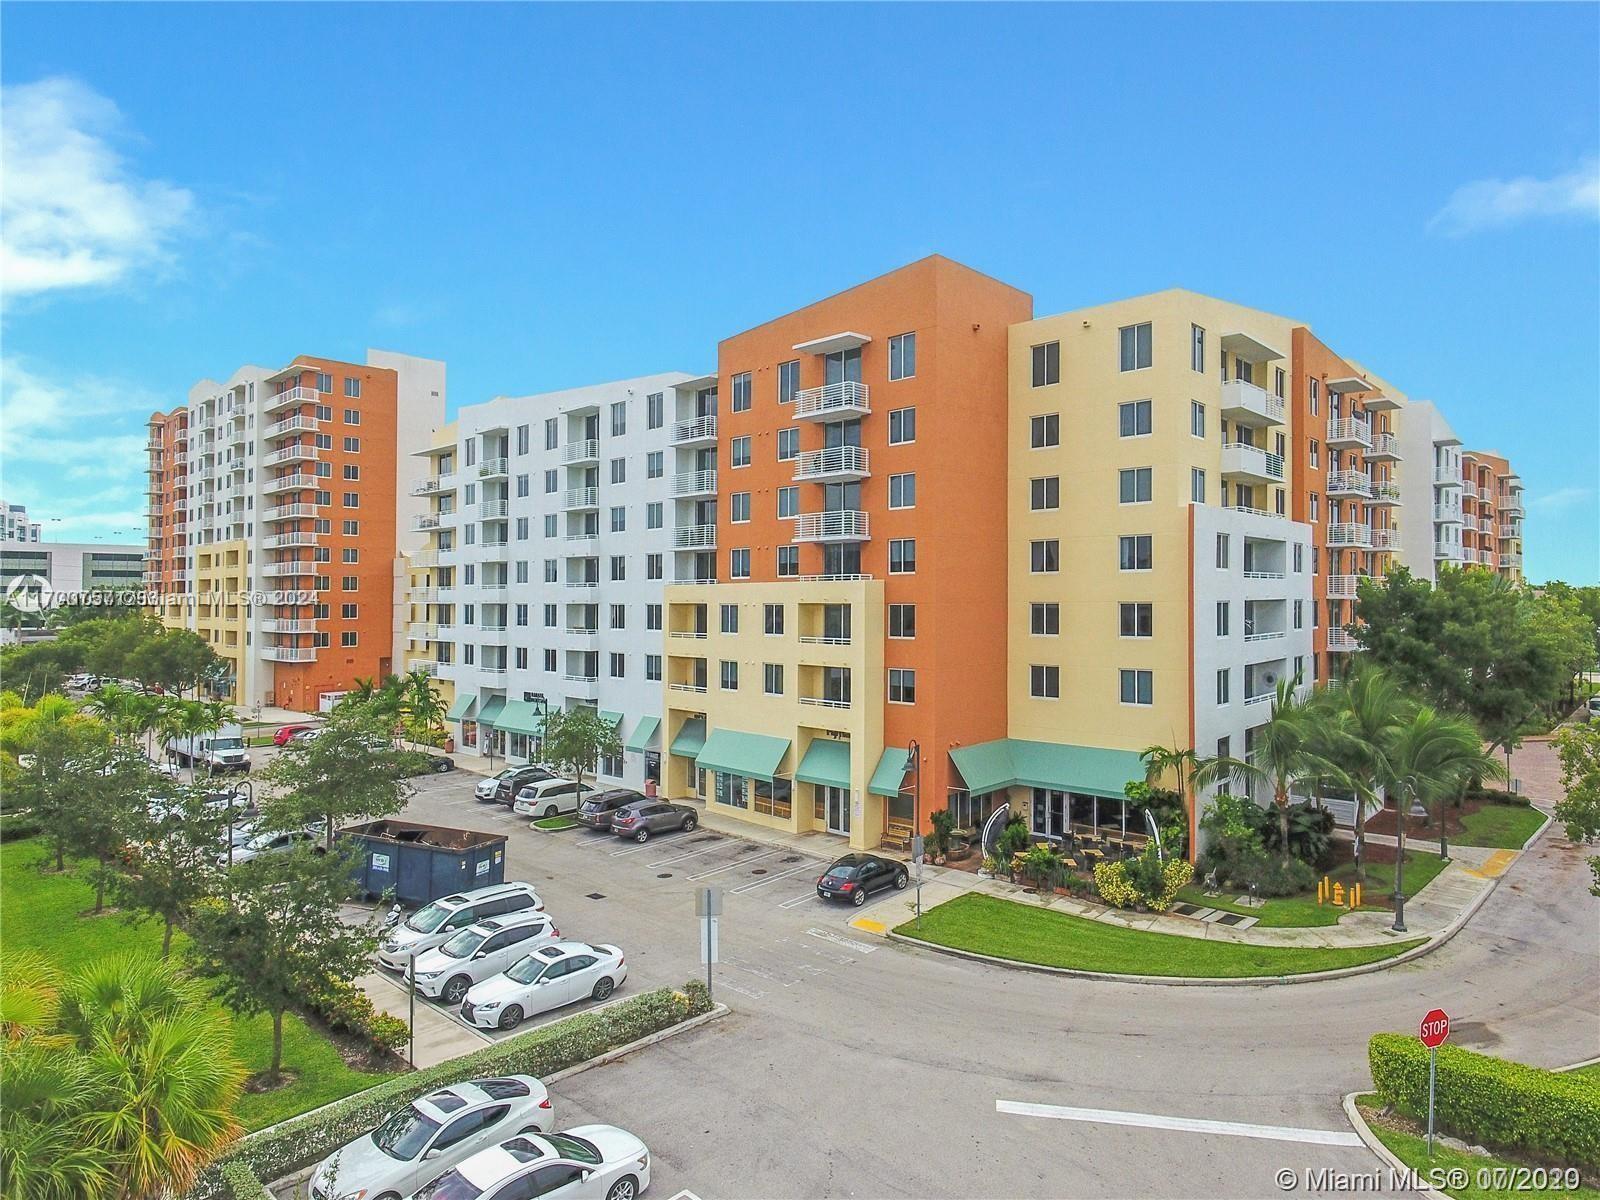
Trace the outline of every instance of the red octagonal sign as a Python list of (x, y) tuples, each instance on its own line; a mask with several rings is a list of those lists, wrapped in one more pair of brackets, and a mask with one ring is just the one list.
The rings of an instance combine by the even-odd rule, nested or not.
[(1437, 1008), (1428, 1012), (1421, 1021), (1419, 1029), (1419, 1038), (1427, 1048), (1436, 1049), (1449, 1038), (1449, 1017), (1443, 1010)]

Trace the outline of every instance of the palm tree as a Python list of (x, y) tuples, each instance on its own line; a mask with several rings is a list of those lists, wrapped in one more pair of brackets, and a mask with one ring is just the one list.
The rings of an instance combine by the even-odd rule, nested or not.
[(1403, 880), (1407, 821), (1412, 805), (1439, 799), (1475, 778), (1504, 778), (1506, 769), (1483, 748), (1478, 731), (1470, 720), (1420, 703), (1384, 731), (1381, 739), (1383, 767), (1381, 782), (1396, 804), (1397, 842), (1394, 895), (1394, 931), (1405, 933)]
[(148, 697), (117, 684), (108, 684), (96, 691), (85, 703), (85, 709), (105, 721), (112, 729), (116, 740), (124, 744), (135, 741), (142, 736), (147, 724), (153, 721), (153, 705)]
[(436, 689), (433, 678), (428, 672), (419, 669), (410, 671), (403, 680), (404, 709), (408, 719), (413, 740), (427, 742), (442, 730), (446, 708)]
[(207, 712), (203, 701), (175, 700), (173, 707), (172, 724), (176, 736), (186, 738), (190, 765), (194, 764), (195, 741), (213, 728), (211, 717)]
[(1414, 707), (1391, 676), (1378, 667), (1362, 666), (1349, 675), (1343, 688), (1320, 693), (1325, 721), (1326, 752), (1343, 770), (1355, 799), (1356, 880), (1365, 883), (1364, 862), (1365, 823), (1369, 809), (1375, 812), (1384, 806), (1384, 782), (1388, 773), (1386, 747), (1389, 731), (1403, 722)]
[(1345, 774), (1326, 755), (1319, 713), (1310, 701), (1299, 694), (1300, 677), (1278, 681), (1271, 718), (1257, 730), (1248, 759), (1217, 756), (1198, 765), (1192, 782), (1201, 787), (1243, 778), (1252, 793), (1258, 785), (1270, 791), (1278, 816), (1284, 865), (1290, 859), (1289, 820), (1293, 784), (1306, 780), (1345, 782)]
[(1177, 745), (1170, 747), (1154, 744), (1141, 751), (1140, 757), (1146, 768), (1145, 783), (1153, 788), (1161, 786), (1162, 782), (1170, 776), (1175, 780), (1177, 793), (1184, 806), (1186, 838), (1192, 848), (1195, 834), (1194, 817), (1193, 779), (1202, 759), (1193, 748), (1184, 748)]
[(6, 1088), (6, 1104), (0, 1108), (0, 1195), (35, 1200), (98, 1200), (111, 1192), (116, 1181), (104, 1150), (87, 1139), (79, 1120), (94, 1091), (88, 1061), (55, 1038), (39, 1035), (0, 1043), (0, 1057)]

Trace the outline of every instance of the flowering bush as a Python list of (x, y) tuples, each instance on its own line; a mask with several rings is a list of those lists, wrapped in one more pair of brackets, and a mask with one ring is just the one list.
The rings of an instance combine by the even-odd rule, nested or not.
[(1113, 862), (1102, 862), (1095, 867), (1094, 876), (1096, 888), (1104, 902), (1120, 909), (1140, 904), (1156, 912), (1165, 912), (1171, 905), (1177, 894), (1193, 877), (1193, 865), (1184, 859), (1169, 859), (1163, 864), (1152, 847), (1136, 859)]

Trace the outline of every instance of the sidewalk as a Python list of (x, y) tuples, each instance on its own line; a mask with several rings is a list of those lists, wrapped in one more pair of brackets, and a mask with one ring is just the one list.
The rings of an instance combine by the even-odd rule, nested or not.
[[(432, 1066), (480, 1049), (489, 1044), (491, 1040), (445, 1014), (419, 995), (415, 1005), (415, 1067)], [(409, 995), (404, 981), (381, 971), (373, 971), (353, 981), (370, 997), (378, 1010), (406, 1021), (409, 1013)]]

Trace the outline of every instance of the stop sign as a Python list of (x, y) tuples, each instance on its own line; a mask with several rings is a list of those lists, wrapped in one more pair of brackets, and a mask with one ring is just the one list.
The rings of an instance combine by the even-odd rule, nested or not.
[(1428, 1012), (1421, 1021), (1419, 1029), (1419, 1038), (1427, 1048), (1436, 1049), (1446, 1041), (1449, 1035), (1449, 1017), (1443, 1010), (1437, 1008)]

